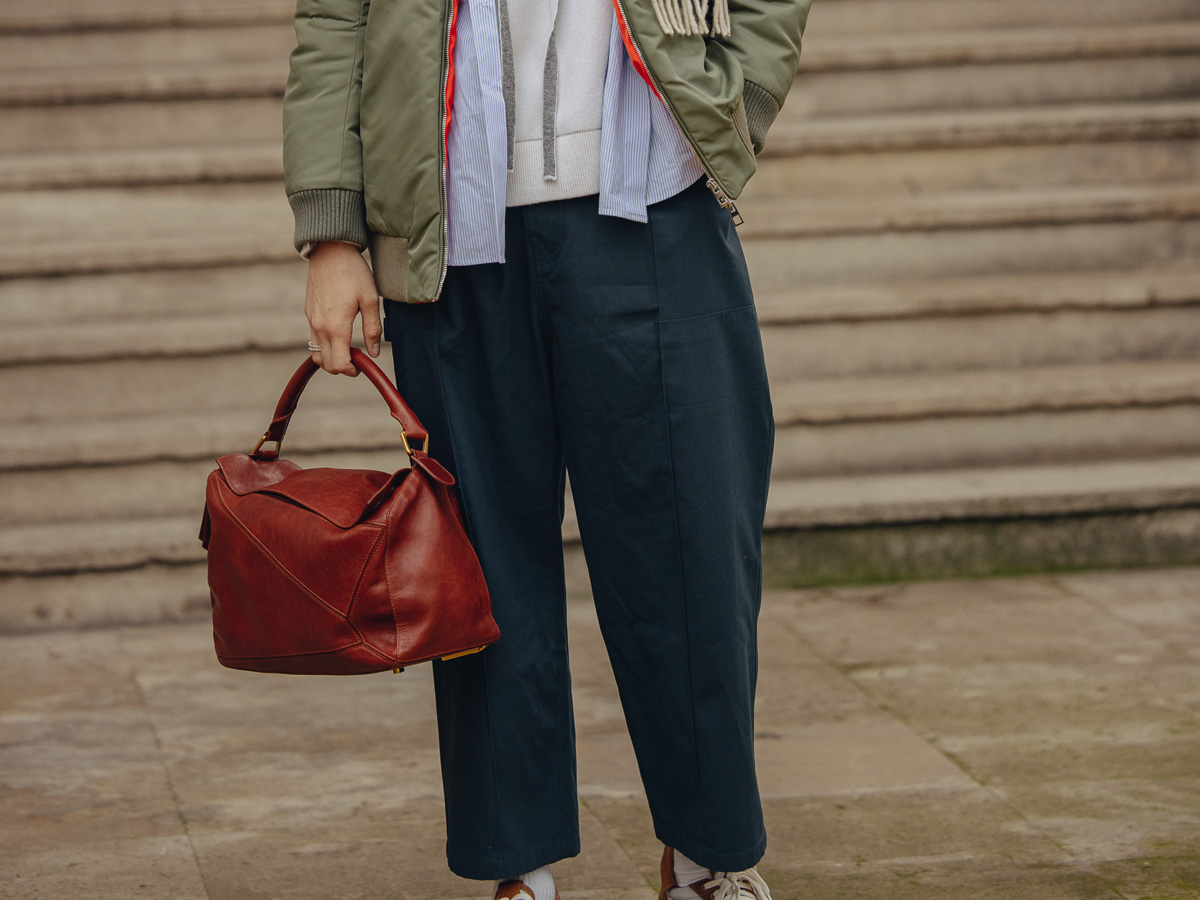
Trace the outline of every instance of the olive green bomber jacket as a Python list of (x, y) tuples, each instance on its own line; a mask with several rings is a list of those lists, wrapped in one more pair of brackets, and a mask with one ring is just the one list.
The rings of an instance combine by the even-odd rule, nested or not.
[[(445, 175), (446, 130), (453, 93), (453, 39), (457, 0), (297, 0), (296, 38), (284, 100), (284, 186), (296, 219), (295, 245), (324, 240), (345, 240), (369, 249), (379, 295), (408, 303), (436, 301), (444, 283), (447, 250)], [(736, 214), (733, 203), (755, 169), (757, 153), (795, 78), (810, 0), (729, 0), (729, 36), (665, 34), (649, 0), (613, 0), (628, 50), (695, 149), (717, 200)]]

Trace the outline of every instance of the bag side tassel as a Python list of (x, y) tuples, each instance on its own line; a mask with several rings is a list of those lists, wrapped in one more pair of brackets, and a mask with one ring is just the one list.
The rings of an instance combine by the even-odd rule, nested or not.
[(209, 546), (211, 531), (211, 518), (209, 512), (207, 501), (204, 507), (201, 525), (198, 537), (202, 544), (203, 549), (207, 550)]
[[(729, 37), (731, 28), (728, 0), (652, 0), (652, 5), (660, 26), (666, 35), (687, 35), (696, 34)], [(711, 12), (711, 27), (709, 24)]]

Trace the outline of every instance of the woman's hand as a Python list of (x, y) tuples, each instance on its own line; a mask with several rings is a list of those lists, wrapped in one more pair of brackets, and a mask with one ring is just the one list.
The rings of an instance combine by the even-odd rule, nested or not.
[(306, 290), (305, 311), (310, 327), (311, 340), (320, 346), (320, 351), (313, 351), (313, 360), (328, 373), (358, 376), (358, 370), (350, 360), (350, 345), (355, 319), (361, 311), (363, 339), (369, 356), (379, 356), (382, 331), (379, 306), (380, 300), (370, 268), (355, 245), (339, 241), (322, 241), (310, 251)]

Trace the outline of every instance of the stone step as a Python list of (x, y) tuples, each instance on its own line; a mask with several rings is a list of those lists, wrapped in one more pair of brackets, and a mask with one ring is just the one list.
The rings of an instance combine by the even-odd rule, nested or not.
[(278, 143), (256, 143), (232, 146), (100, 150), (17, 154), (0, 156), (0, 191), (97, 187), (168, 185), (215, 182), (280, 181), (283, 176), (282, 152)]
[(965, 222), (929, 230), (890, 230), (845, 234), (752, 238), (743, 232), (743, 245), (756, 290), (763, 295), (794, 293), (814, 286), (872, 284), (919, 279), (996, 276), (1006, 278), (1010, 275), (1178, 266), (1190, 264), (1200, 252), (1200, 223), (1193, 219), (1148, 219), (1136, 222), (1095, 220), (1070, 223), (1021, 225), (1018, 217), (1007, 227), (968, 227)]
[(1067, 58), (989, 63), (935, 64), (886, 70), (874, 69), (807, 71), (789, 94), (781, 116), (782, 124), (841, 117), (855, 117), (928, 111), (971, 110), (1024, 106), (1191, 100), (1200, 95), (1200, 52), (1151, 56), (1088, 58)]
[(822, 33), (819, 25), (807, 31), (800, 64), (801, 82), (807, 73), (839, 71), (894, 69), (972, 64), (981, 65), (1027, 61), (1075, 59), (1107, 59), (1119, 57), (1153, 57), (1195, 53), (1200, 47), (1200, 22), (1183, 20), (1163, 22), (1135, 22), (1116, 25), (1077, 25), (1070, 27), (1023, 27), (969, 31), (835, 35)]
[[(201, 243), (205, 237), (203, 229), (232, 231), (230, 224), (246, 225), (243, 234), (282, 234), (287, 238), (291, 229), (291, 212), (280, 183), (239, 185), (203, 185), (129, 189), (11, 192), (0, 195), (0, 239), (15, 247), (17, 241), (38, 245), (57, 241), (95, 244), (101, 250), (111, 243), (130, 240), (144, 244), (155, 239)], [(285, 249), (295, 253), (288, 240)]]
[[(888, 35), (876, 38), (809, 35), (801, 65), (800, 84), (789, 100), (790, 114), (834, 116), (863, 112), (1113, 100), (1143, 100), (1194, 97), (1200, 90), (1196, 62), (1200, 55), (1200, 23), (1185, 21), (1077, 28)], [(223, 39), (218, 31), (198, 31), (181, 57), (158, 61), (170, 49), (144, 35), (130, 39), (128, 55), (120, 55), (121, 41), (106, 37), (49, 36), (20, 39), (11, 68), (0, 68), (0, 107), (282, 95), (288, 68), (288, 55), (294, 39), (282, 25), (266, 39), (243, 42)], [(50, 60), (50, 65), (33, 67), (21, 61), (25, 57)], [(53, 66), (53, 60), (74, 57), (71, 66)], [(881, 68), (891, 71), (887, 78), (879, 78)], [(144, 62), (137, 53), (144, 43)], [(44, 55), (36, 44), (47, 44)], [(252, 57), (241, 59), (241, 48)]]
[(94, 153), (127, 150), (137, 152), (148, 150), (181, 153), (219, 154), (232, 151), (253, 155), (262, 154), (266, 145), (281, 158), (282, 112), (280, 97), (269, 97), (153, 102), (132, 102), (40, 107), (14, 107), (3, 110), (5, 126), (0, 132), (0, 160), (13, 155), (36, 156), (43, 153), (88, 155)]
[[(0, 185), (11, 187), (56, 186), (96, 183), (138, 184), (137, 170), (146, 167), (150, 183), (186, 181), (199, 174), (247, 173), (235, 177), (257, 179), (266, 171), (281, 172), (281, 109), (278, 97), (13, 108), (4, 111), (5, 128), (0, 129)], [(771, 130), (763, 155), (765, 163), (771, 156), (878, 151), (1185, 138), (1200, 136), (1200, 101), (1188, 99), (1139, 103), (1070, 103), (1058, 105), (897, 113), (890, 110), (861, 116), (807, 119), (794, 114), (790, 100)], [(54, 173), (58, 168), (75, 173), (64, 184)], [(105, 155), (94, 163), (88, 160), (95, 152)], [(110, 166), (117, 170), (112, 177), (102, 174)], [(53, 155), (53, 159), (39, 163), (42, 155)]]
[[(268, 413), (273, 408), (286, 381), (308, 354), (302, 344), (282, 350), (258, 348), (246, 352), (174, 357), (156, 357), (0, 367), (0, 392), (5, 398), (0, 418), (6, 429), (19, 423), (35, 427), (63, 421), (111, 418), (168, 416), (184, 412), (192, 414), (229, 412), (231, 403)], [(375, 391), (363, 377), (351, 379), (317, 378), (305, 389), (305, 405), (334, 405), (372, 397)], [(382, 356), (385, 366), (391, 362)]]
[[(0, 335), (0, 366), (222, 354), (256, 350), (295, 351), (309, 338), (303, 314), (304, 264), (135, 274), (0, 281), (0, 314), (9, 325)], [(922, 325), (903, 321), (933, 319), (931, 336), (957, 326), (944, 320), (966, 316), (966, 327), (974, 330), (982, 314), (1027, 322), (1032, 333), (1044, 331), (1046, 313), (1077, 313), (1066, 327), (1077, 328), (1087, 321), (1091, 346), (1097, 346), (1105, 329), (1128, 348), (1130, 311), (1144, 310), (1162, 320), (1143, 340), (1160, 347), (1164, 334), (1190, 331), (1179, 326), (1193, 314), (1172, 312), (1173, 308), (1200, 306), (1200, 270), (1185, 270), (1111, 271), (998, 277), (958, 278), (846, 286), (816, 286), (800, 291), (755, 296), (759, 320), (767, 334), (799, 325), (832, 325), (841, 333), (843, 323), (871, 321), (870, 328), (882, 331), (890, 324), (912, 329), (913, 342), (927, 345)], [(819, 338), (809, 355), (834, 337), (831, 330)], [(1019, 328), (1009, 328), (1015, 341), (1021, 338)], [(1007, 327), (994, 317), (991, 327)]]
[[(192, 514), (198, 517), (204, 502), (206, 480), (214, 465), (214, 457), (235, 452), (249, 452), (258, 438), (253, 432), (242, 432), (211, 455), (199, 459), (173, 460), (165, 457), (148, 462), (132, 462), (109, 465), (88, 465), (55, 469), (47, 468), (0, 472), (5, 499), (5, 525), (31, 527), (67, 520), (77, 522)], [(383, 437), (375, 419), (389, 420), (382, 403), (378, 409), (359, 409), (359, 419), (339, 440), (345, 444), (349, 435), (363, 434), (362, 448), (314, 453), (298, 449), (313, 443), (290, 435), (284, 456), (306, 467), (327, 466), (395, 471), (407, 465), (395, 426)], [(46, 496), (72, 496), (70, 517), (46, 508)], [(380, 449), (367, 448), (374, 438), (379, 437)]]
[(211, 605), (206, 580), (206, 566), (204, 560), (184, 563), (150, 564), (119, 570), (87, 571), (53, 575), (0, 576), (0, 633), (8, 634), (49, 629), (163, 623), (211, 616)]
[[(1025, 412), (1008, 415), (966, 415), (783, 426), (777, 428), (773, 461), (773, 479), (869, 476), (944, 468), (982, 468), (1007, 465), (1068, 464), (1170, 455), (1200, 453), (1200, 404), (1191, 402), (1152, 406), (1104, 407)], [(0, 477), (8, 526), (43, 524), (64, 519), (46, 506), (46, 496), (72, 496), (70, 521), (195, 512), (202, 505), (205, 480), (216, 454), (249, 451), (255, 442), (241, 432), (206, 459), (172, 460), (2, 471)], [(304, 465), (332, 465), (391, 470), (402, 467), (402, 456), (394, 431), (380, 435), (384, 449), (315, 454), (300, 450), (313, 442), (290, 438), (284, 455)], [(350, 434), (384, 430), (370, 424), (380, 411), (366, 409)]]
[(296, 42), (294, 29), (290, 21), (277, 24), (242, 24), (232, 27), (169, 27), (126, 30), (90, 30), (46, 35), (6, 34), (0, 31), (0, 80), (23, 71), (40, 71), (46, 78), (54, 74), (80, 79), (91, 73), (117, 67), (124, 70), (140, 67), (171, 69), (181, 66), (201, 64), (215, 66), (248, 61), (286, 61)]
[[(5, 364), (0, 366), (0, 394), (6, 397), (0, 416), (8, 430), (20, 424), (41, 427), (70, 418), (95, 419), (224, 411), (233, 397), (243, 407), (271, 409), (283, 384), (305, 356), (306, 324), (298, 303), (295, 309), (274, 314), (226, 316), (211, 321), (185, 316), (128, 324), (121, 317), (58, 328), (44, 324), (11, 328), (0, 342)], [(1200, 319), (1195, 301), (1073, 308), (1031, 307), (989, 312), (936, 312), (875, 318), (788, 316), (763, 320), (762, 338), (772, 382), (927, 373), (937, 377), (984, 368), (1014, 371), (1028, 367), (1200, 359)], [(345, 403), (345, 382), (321, 379), (310, 388), (314, 402)], [(381, 364), (390, 367), (390, 345), (385, 344)]]
[(772, 392), (777, 429), (773, 468), (774, 479), (1026, 464), (1082, 462), (1092, 460), (1200, 453), (1200, 362), (1195, 359), (1169, 362), (1149, 361), (1091, 366), (1059, 366), (1000, 371), (988, 370), (882, 377), (853, 377), (776, 383)]
[(200, 522), (200, 515), (51, 523), (44, 525), (0, 529), (0, 576), (25, 574), (47, 575), (125, 569), (157, 563), (174, 564), (196, 561), (203, 558), (203, 550), (197, 538)]
[[(1200, 281), (1200, 189), (1193, 141), (1200, 136), (1200, 9), (1193, 0), (964, 3), (960, 0), (817, 0), (798, 82), (741, 205), (779, 424), (767, 527), (778, 531), (1133, 515), (1200, 505)], [(304, 355), (303, 264), (297, 261), (280, 179), (279, 100), (291, 36), (292, 0), (155, 0), (8, 0), (0, 15), (0, 318), (7, 324), (0, 342), (0, 493), (6, 500), (0, 539), (0, 628), (158, 619), (206, 610), (203, 557), (196, 535), (205, 476), (215, 455), (252, 447), (285, 380)], [(369, 384), (319, 377), (306, 393), (285, 453), (306, 465), (399, 466), (396, 429)], [(68, 523), (46, 512), (46, 495), (74, 497)], [(570, 505), (565, 540), (579, 539)]]
[[(1200, 273), (1188, 268), (1180, 271), (1056, 273), (1043, 275), (948, 279), (878, 285), (824, 286), (778, 294), (759, 293), (756, 301), (770, 363), (778, 378), (814, 377), (922, 370), (964, 370), (985, 362), (1002, 367), (1135, 358), (1190, 358), (1200, 346), (1195, 308), (1200, 302)], [(0, 312), (10, 325), (0, 336), (0, 382), (6, 371), (30, 398), (25, 408), (72, 409), (86, 417), (92, 401), (110, 416), (124, 414), (139, 359), (156, 359), (159, 393), (175, 384), (190, 385), (189, 377), (223, 380), (222, 369), (241, 366), (241, 354), (259, 350), (280, 354), (279, 373), (308, 339), (303, 313), (303, 265), (168, 272), (143, 277), (126, 274), (0, 282)], [(103, 390), (76, 404), (52, 392), (69, 390), (73, 379), (92, 382), (103, 377), (113, 393), (103, 400)], [(88, 374), (82, 365), (108, 360), (99, 370)], [(264, 386), (258, 402), (268, 405), (272, 388)], [(62, 373), (48, 363), (67, 363)]]
[[(996, 569), (1040, 570), (1162, 564), (1170, 560), (1194, 561), (1200, 458), (1182, 457), (1077, 466), (1027, 466), (988, 470), (959, 469), (864, 478), (779, 481), (771, 487), (764, 565), (768, 577), (782, 584), (822, 584), (834, 581), (975, 575)], [(209, 616), (206, 562), (200, 553), (195, 516), (179, 516), (106, 527), (101, 523), (86, 524), (68, 533), (51, 526), (13, 541), (0, 532), (0, 556), (10, 569), (23, 565), (31, 574), (0, 575), (0, 632), (156, 622)], [(567, 523), (565, 544), (568, 590), (583, 596), (588, 591), (585, 566), (571, 521)], [(134, 564), (127, 568), (75, 568), (60, 574), (40, 574), (39, 564), (107, 563), (115, 557)], [(819, 552), (821, 559), (807, 559), (805, 550)], [(136, 564), (141, 557), (168, 561)]]
[[(247, 319), (271, 316), (275, 327), (262, 331), (258, 339), (267, 343), (278, 330), (277, 348), (295, 347), (295, 314), (303, 308), (305, 264), (297, 256), (284, 264), (0, 280), (0, 317), (8, 326), (0, 335), (0, 365), (44, 359), (80, 359), (155, 355), (154, 345), (171, 345), (189, 356), (213, 347), (204, 330), (210, 321), (224, 321), (233, 348), (244, 346)], [(1184, 267), (947, 277), (873, 283), (806, 285), (772, 293), (757, 288), (755, 300), (760, 322), (766, 327), (804, 323), (944, 317), (1036, 311), (1141, 309), (1200, 304), (1200, 271), (1193, 264)], [(95, 328), (106, 328), (102, 341), (91, 340)]]
[(282, 96), (288, 68), (287, 57), (264, 60), (233, 60), (216, 65), (209, 63), (188, 63), (166, 66), (113, 65), (78, 71), (26, 69), (0, 72), (0, 107), (39, 106), (90, 103), (107, 103), (136, 100), (141, 102), (167, 100)]
[[(205, 461), (230, 452), (249, 452), (269, 424), (275, 402), (250, 406), (239, 396), (239, 405), (207, 410), (189, 410), (137, 416), (62, 419), (38, 423), (13, 423), (0, 433), (0, 472), (30, 472), (43, 468), (62, 471), (72, 468)], [(366, 379), (331, 378), (318, 373), (306, 389), (285, 440), (289, 457), (296, 452), (310, 454), (367, 453), (399, 447), (399, 427)], [(431, 449), (439, 442), (433, 438)], [(284, 382), (274, 392), (277, 396)]]
[[(291, 244), (292, 216), (278, 184), (255, 184), (0, 193), (0, 278), (283, 261), (295, 257)], [(1186, 231), (1200, 212), (1200, 184), (1186, 183), (1145, 186), (1092, 186), (1054, 190), (955, 192), (930, 196), (787, 199), (744, 203), (741, 237), (748, 244), (787, 244), (791, 256), (799, 260), (796, 238), (820, 239), (871, 236), (871, 259), (882, 259), (880, 235), (937, 232), (937, 243), (946, 249), (993, 231), (991, 243), (1010, 251), (1032, 238), (1043, 245), (1047, 229), (1066, 236), (1081, 225), (1134, 229), (1157, 222)], [(1113, 259), (1111, 265), (1125, 265), (1128, 255)], [(994, 232), (1003, 230), (1008, 237), (996, 243)], [(1110, 249), (1097, 247), (1105, 259)], [(1162, 251), (1142, 259), (1162, 258)]]
[(280, 184), (257, 184), (65, 191), (10, 192), (0, 195), (0, 278), (29, 276), (291, 261), (297, 256), (291, 242), (292, 216)]
[[(88, 330), (119, 318), (131, 329), (139, 322), (155, 322), (177, 316), (189, 320), (223, 318), (237, 330), (240, 315), (260, 316), (274, 314), (281, 325), (303, 310), (307, 264), (294, 252), (285, 262), (259, 265), (168, 269), (148, 272), (121, 272), (101, 274), (0, 280), (0, 319), (12, 330), (25, 329), (29, 338), (50, 328), (72, 335), (76, 345), (85, 344)], [(123, 337), (109, 333), (105, 340), (116, 340), (117, 355), (141, 344), (142, 337)], [(179, 342), (185, 338), (154, 333), (152, 339)], [(11, 358), (31, 358), (15, 349)]]
[(90, 360), (182, 357), (247, 352), (261, 349), (298, 351), (309, 340), (310, 332), (303, 311), (302, 288), (289, 311), (236, 311), (222, 316), (202, 315), (180, 315), (158, 318), (117, 314), (107, 321), (88, 320), (74, 324), (44, 324), (6, 329), (0, 336), (0, 366), (59, 362), (74, 363)]
[(1172, 139), (1026, 145), (1020, 146), (868, 151), (852, 153), (771, 156), (759, 161), (758, 169), (738, 200), (739, 208), (785, 197), (800, 203), (812, 198), (869, 196), (874, 201), (882, 197), (936, 196), (954, 192), (1028, 192), (1032, 190), (1187, 183), (1200, 181), (1200, 142), (1194, 137)]
[[(942, 373), (988, 368), (1013, 370), (1030, 366), (1098, 364), (1143, 360), (1188, 360), (1200, 357), (1200, 317), (1196, 316), (1195, 281), (1186, 273), (1139, 279), (1128, 273), (1115, 273), (1107, 284), (1102, 273), (1091, 272), (1076, 286), (1068, 273), (1000, 279), (947, 279), (911, 285), (820, 286), (783, 295), (762, 294), (763, 341), (774, 382), (923, 372)], [(231, 396), (259, 409), (272, 407), (280, 387), (304, 356), (305, 325), (301, 308), (302, 289), (276, 311), (215, 312), (211, 321), (182, 307), (179, 314), (138, 321), (139, 311), (104, 313), (59, 327), (44, 321), (9, 328), (1, 341), (0, 392), (7, 398), (1, 414), (10, 427), (23, 422), (44, 426), (69, 416), (87, 419), (225, 409)], [(344, 402), (342, 382), (317, 380), (305, 398), (328, 391), (328, 403)], [(84, 288), (89, 279), (61, 279)]]
[(1156, 185), (1075, 186), (1051, 190), (973, 190), (909, 196), (884, 195), (753, 198), (738, 205), (746, 220), (739, 230), (743, 238), (781, 238), (896, 231), (913, 231), (1033, 226), (1087, 222), (1126, 222), (1154, 219), (1191, 219), (1200, 216), (1200, 183), (1185, 182)]
[[(1027, 189), (1040, 185), (1052, 187), (1197, 181), (1200, 175), (1196, 139), (1200, 132), (1200, 103), (1196, 104), (1186, 130), (1196, 132), (1163, 139), (1155, 134), (1162, 122), (1157, 116), (1142, 116), (1131, 125), (1147, 127), (1140, 137), (1113, 135), (1112, 140), (1076, 140), (1061, 132), (1062, 141), (1021, 145), (878, 149), (764, 154), (739, 203), (756, 202), (785, 194), (795, 198), (836, 194), (888, 193), (909, 194), (968, 190)], [(283, 174), (281, 150), (277, 142), (203, 147), (165, 147), (30, 153), (0, 155), (0, 191), (258, 181), (279, 181)]]
[(971, 415), (1010, 415), (1024, 412), (1081, 409), (1114, 409), (1132, 406), (1158, 406), (1182, 403), (1200, 403), (1200, 359), (1164, 361), (1157, 360), (1091, 365), (1032, 367), (1013, 370), (970, 370), (951, 373), (911, 373), (902, 377), (888, 376), (800, 380), (777, 384), (773, 390), (776, 426), (817, 425)]
[[(953, 374), (776, 382), (772, 391), (777, 431), (773, 478), (810, 477), (952, 467), (1200, 453), (1200, 364), (1190, 360), (1051, 367), (1012, 371), (970, 371)], [(214, 456), (250, 450), (269, 418), (269, 403), (261, 408), (12, 425), (0, 435), (0, 492), (6, 499), (6, 521), (11, 525), (54, 521), (64, 516), (46, 507), (45, 496), (56, 491), (72, 496), (71, 520), (174, 514), (198, 508)], [(395, 469), (403, 464), (397, 429), (380, 402), (346, 401), (343, 388), (338, 405), (309, 403), (308, 394), (289, 434), (285, 455), (304, 464)], [(436, 455), (443, 437), (434, 434), (430, 450)]]
[[(883, 320), (1039, 311), (1140, 309), (1200, 304), (1200, 270), (1187, 266), (1176, 268), (1020, 273), (966, 277), (946, 277), (845, 285), (814, 285), (773, 293), (756, 290), (755, 300), (759, 321), (765, 326), (842, 321)], [(0, 281), (0, 310), (3, 306), (4, 283)]]
[[(0, 190), (56, 187), (187, 183), (192, 181), (257, 180), (282, 177), (279, 101), (268, 99), (10, 109), (4, 116), (13, 126), (0, 131)], [(748, 190), (755, 190), (782, 157), (992, 147), (1007, 151), (1015, 145), (1090, 145), (1100, 142), (1146, 142), (1200, 137), (1200, 100), (1141, 104), (1081, 105), (870, 116), (789, 123), (788, 106), (771, 130), (759, 169)]]
[[(1183, 20), (1164, 22), (1143, 22), (1058, 28), (1041, 26), (969, 31), (840, 35), (823, 33), (818, 24), (808, 31), (799, 72), (805, 73), (1066, 59), (1153, 56), (1195, 53), (1200, 47), (1200, 22)], [(216, 68), (246, 62), (285, 62), (296, 41), (290, 21), (276, 25), (240, 25), (236, 27), (151, 28), (126, 31), (88, 31), (37, 36), (0, 34), (0, 82), (39, 73), (38, 84), (55, 77), (77, 82), (94, 73), (104, 78), (136, 68), (169, 71), (198, 64)]]
[(959, 373), (983, 369), (1012, 372), (1029, 367), (1114, 364), (1122, 362), (1200, 360), (1200, 306), (1181, 305), (1143, 308), (1034, 310), (981, 314), (870, 320), (832, 320), (763, 326), (762, 339), (772, 383), (874, 376), (884, 378), (925, 373), (933, 377), (958, 377)]
[(17, 34), (32, 34), (167, 27), (244, 26), (268, 23), (288, 23), (296, 11), (294, 0), (156, 0), (152, 4), (139, 0), (7, 0), (0, 8), (0, 33)]
[(1071, 103), (1055, 105), (936, 111), (804, 119), (788, 102), (772, 127), (762, 154), (763, 158), (812, 154), (860, 153), (947, 148), (991, 147), (1087, 142), (1191, 138), (1200, 137), (1200, 101), (1186, 99), (1137, 103)]
[(809, 33), (823, 36), (848, 34), (863, 35), (875, 33), (894, 35), (917, 31), (967, 31), (1011, 28), (1016, 24), (1027, 27), (1087, 26), (1186, 20), (1200, 18), (1200, 8), (1191, 0), (1141, 0), (1136, 4), (1117, 0), (1056, 0), (1052, 4), (1041, 0), (1007, 0), (1003, 3), (964, 2), (960, 0), (827, 0), (813, 5), (809, 19)]
[(818, 425), (793, 425), (777, 429), (773, 460), (773, 479), (840, 477), (961, 468), (982, 468), (1018, 465), (1069, 464), (1171, 455), (1200, 453), (1200, 405), (1192, 401), (1157, 405), (1131, 405), (1123, 407), (1066, 408), (995, 414), (988, 413), (837, 422)]
[[(1123, 0), (1056, 0), (1055, 4), (1038, 0), (1008, 0), (1003, 4), (969, 3), (955, 0), (827, 0), (814, 6), (809, 25), (814, 33), (827, 34), (1009, 28), (1016, 22), (1028, 26), (1063, 26), (1194, 19), (1200, 16), (1193, 0), (1141, 0), (1136, 5)], [(134, 0), (8, 0), (0, 9), (0, 33), (50, 33), (80, 30), (230, 26), (289, 22), (296, 8), (291, 0), (157, 0), (152, 4)]]
[(766, 525), (767, 529), (827, 527), (979, 519), (1029, 518), (1085, 514), (1144, 511), (1200, 505), (1200, 456), (1185, 456), (1083, 463), (928, 471), (839, 478), (798, 479), (771, 482)]
[[(991, 469), (963, 469), (835, 478), (779, 480), (771, 484), (766, 520), (767, 530), (891, 523), (979, 519), (1003, 519), (1139, 511), (1200, 505), (1200, 456), (1178, 456), (1143, 460), (1109, 461), (1071, 465), (1016, 466)], [(0, 529), (0, 577), (113, 572), (144, 566), (198, 563), (205, 557), (197, 536), (201, 517), (197, 514), (102, 520)], [(573, 514), (564, 522), (564, 539), (573, 542), (579, 538)]]

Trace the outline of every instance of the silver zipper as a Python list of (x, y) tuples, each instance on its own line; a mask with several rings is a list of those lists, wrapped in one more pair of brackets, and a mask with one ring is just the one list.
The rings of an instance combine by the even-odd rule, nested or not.
[(616, 5), (619, 11), (627, 33), (641, 63), (654, 85), (656, 93), (663, 101), (669, 114), (679, 130), (689, 142), (707, 178), (706, 185), (715, 196), (719, 205), (731, 214), (735, 227), (744, 223), (743, 219), (736, 206), (716, 177), (710, 170), (695, 141), (682, 125), (661, 85), (646, 60), (634, 31), (630, 26), (622, 0), (616, 0)]
[(448, 113), (446, 95), (449, 73), (452, 62), (450, 58), (450, 38), (455, 16), (455, 0), (448, 0), (449, 8), (445, 44), (441, 98), (442, 117), (441, 121), (442, 141), (439, 151), (441, 166), (443, 253), (441, 272), (434, 297), (439, 298), (442, 291), (448, 270), (449, 240), (448, 231), (447, 145), (448, 141), (447, 114)]
[(707, 180), (706, 184), (716, 197), (719, 205), (727, 210), (733, 219), (735, 227), (743, 224), (743, 219), (732, 200), (728, 197), (717, 181), (710, 175)]

